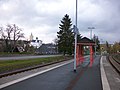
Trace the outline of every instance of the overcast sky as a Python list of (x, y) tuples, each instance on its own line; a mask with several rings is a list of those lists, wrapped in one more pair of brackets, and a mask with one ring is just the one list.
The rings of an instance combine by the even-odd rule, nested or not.
[[(59, 30), (59, 24), (64, 15), (67, 14), (69, 15), (72, 21), (73, 25), (75, 24), (75, 1), (77, 0), (0, 0), (0, 26), (2, 26), (8, 24), (15, 24), (22, 28), (25, 35), (26, 39), (29, 39), (30, 34), (32, 33), (34, 37), (34, 39), (37, 37), (45, 43), (48, 43), (53, 42), (53, 39), (56, 38), (57, 33)], [(111, 43), (115, 42), (116, 41), (120, 41), (120, 0), (78, 0), (78, 25), (79, 31), (82, 35), (83, 36), (90, 37), (90, 30), (88, 30), (88, 27), (95, 27), (94, 31), (93, 29), (93, 34), (97, 35), (102, 42), (107, 41)]]

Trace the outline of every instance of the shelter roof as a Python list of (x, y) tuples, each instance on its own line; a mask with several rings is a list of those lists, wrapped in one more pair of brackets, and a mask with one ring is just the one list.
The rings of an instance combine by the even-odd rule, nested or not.
[(78, 42), (77, 44), (88, 45), (95, 45), (95, 42), (94, 41), (89, 39), (90, 38), (84, 37), (79, 41)]

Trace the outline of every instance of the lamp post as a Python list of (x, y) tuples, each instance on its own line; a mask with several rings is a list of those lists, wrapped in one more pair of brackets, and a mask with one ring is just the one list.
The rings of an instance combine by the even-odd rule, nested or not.
[(92, 40), (92, 30), (96, 28), (94, 27), (89, 27), (87, 28), (91, 30), (90, 33), (90, 37)]
[(75, 46), (74, 59), (74, 72), (76, 72), (76, 55), (77, 43), (77, 0), (76, 1), (76, 18), (74, 30), (75, 30)]

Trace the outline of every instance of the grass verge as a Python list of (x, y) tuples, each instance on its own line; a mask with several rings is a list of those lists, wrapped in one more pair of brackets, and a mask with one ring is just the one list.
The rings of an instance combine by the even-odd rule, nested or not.
[(66, 60), (66, 59), (70, 59), (73, 57), (70, 57), (66, 56), (68, 57), (60, 56), (56, 56), (58, 57), (53, 57), (39, 58), (34, 59), (22, 60), (4, 60), (6, 61), (2, 60), (0, 62), (0, 74), (5, 73), (16, 70), (25, 68), (34, 66), (39, 65), (40, 65), (52, 62)]

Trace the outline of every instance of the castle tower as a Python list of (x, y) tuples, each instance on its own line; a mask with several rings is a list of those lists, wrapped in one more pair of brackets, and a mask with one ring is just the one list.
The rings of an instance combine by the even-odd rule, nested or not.
[(33, 40), (33, 36), (31, 32), (30, 39), (31, 42)]

